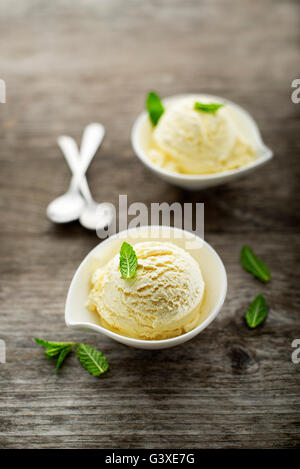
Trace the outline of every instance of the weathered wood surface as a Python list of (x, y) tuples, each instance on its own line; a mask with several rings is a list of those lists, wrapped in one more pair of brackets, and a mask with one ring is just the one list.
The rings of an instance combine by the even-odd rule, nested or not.
[[(59, 448), (155, 448), (297, 447), (300, 442), (300, 366), (291, 362), (291, 340), (300, 338), (299, 297), (299, 105), (291, 103), (291, 81), (299, 75), (299, 5), (297, 1), (200, 1), (78, 0), (56, 2), (0, 0), (0, 77), (7, 83), (7, 104), (0, 104), (1, 208), (1, 242), (0, 246), (1, 298), (0, 338), (7, 343), (7, 364), (0, 364), (0, 448)], [(84, 125), (94, 120), (103, 122), (107, 129), (106, 139), (88, 174), (91, 188), (97, 200), (116, 202), (119, 194), (128, 194), (129, 201), (205, 201), (206, 238), (216, 248), (225, 262), (229, 279), (228, 297), (220, 316), (205, 332), (184, 346), (160, 352), (150, 352), (131, 349), (94, 334), (74, 333), (66, 328), (63, 315), (66, 292), (73, 273), (84, 256), (98, 241), (94, 234), (86, 231), (77, 223), (63, 227), (55, 227), (45, 218), (45, 209), (49, 201), (65, 191), (70, 175), (56, 144), (56, 137), (65, 132), (79, 139)], [(257, 119), (266, 142), (276, 153), (275, 160), (252, 177), (220, 188), (192, 194), (160, 182), (136, 160), (130, 144), (130, 129), (149, 89), (156, 89), (164, 96), (182, 92), (205, 91), (230, 98), (245, 106)], [(99, 347), (108, 357), (112, 368), (103, 379), (95, 379), (78, 366), (73, 356), (58, 376), (32, 339), (35, 335), (55, 340), (83, 340)], [(265, 287), (241, 269), (238, 259), (240, 247), (247, 242), (263, 257), (273, 273), (273, 281)], [(248, 304), (259, 291), (264, 293), (270, 306), (269, 318), (263, 327), (251, 332), (244, 326), (243, 317)]]

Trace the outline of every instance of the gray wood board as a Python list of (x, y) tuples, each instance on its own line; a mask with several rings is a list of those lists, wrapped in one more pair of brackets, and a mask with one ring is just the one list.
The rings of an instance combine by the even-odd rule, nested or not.
[[(299, 295), (299, 106), (291, 102), (291, 81), (299, 75), (299, 4), (295, 1), (166, 1), (77, 0), (56, 2), (1, 0), (0, 5), (0, 77), (7, 83), (7, 104), (0, 104), (0, 187), (1, 239), (0, 243), (1, 297), (0, 337), (7, 344), (7, 364), (0, 364), (0, 448), (194, 448), (297, 447), (300, 442), (300, 366), (291, 362), (292, 340), (300, 337)], [(186, 345), (163, 351), (152, 352), (131, 349), (98, 335), (69, 331), (64, 324), (64, 304), (69, 283), (80, 261), (98, 241), (94, 233), (87, 232), (77, 222), (67, 226), (54, 226), (45, 217), (46, 205), (54, 198), (65, 191), (69, 182), (69, 171), (56, 144), (56, 137), (66, 132), (80, 141), (83, 125), (93, 121), (101, 121), (107, 129), (106, 138), (87, 175), (96, 200), (117, 203), (119, 194), (128, 194), (128, 202), (205, 202), (205, 237), (221, 255), (228, 273), (229, 287), (227, 299), (220, 315), (208, 329)], [(265, 142), (275, 151), (276, 159), (249, 178), (203, 192), (190, 193), (157, 180), (135, 157), (130, 142), (130, 131), (136, 115), (143, 109), (145, 96), (151, 88), (164, 96), (188, 92), (206, 92), (227, 97), (246, 107), (258, 121)], [(35, 336), (58, 340), (84, 341), (100, 348), (108, 357), (111, 368), (100, 380), (90, 376), (70, 357), (58, 375), (33, 340)], [(244, 243), (251, 245), (270, 267), (274, 279), (265, 287), (243, 270), (239, 263), (239, 250)], [(269, 316), (264, 325), (253, 332), (247, 329), (243, 318), (249, 302), (261, 291), (269, 304)]]

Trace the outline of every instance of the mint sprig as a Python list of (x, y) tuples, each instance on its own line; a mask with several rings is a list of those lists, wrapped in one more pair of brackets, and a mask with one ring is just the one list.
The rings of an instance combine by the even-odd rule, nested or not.
[(214, 113), (219, 109), (224, 106), (224, 104), (216, 103), (212, 103), (204, 104), (206, 103), (195, 102), (194, 107), (194, 109), (198, 111), (202, 111), (208, 113)]
[(61, 367), (65, 359), (72, 350), (73, 348), (76, 344), (75, 343), (65, 342), (53, 342), (42, 340), (44, 339), (35, 338), (35, 341), (41, 346), (46, 348), (46, 349), (45, 353), (48, 359), (58, 357), (57, 363), (56, 366), (56, 371), (58, 371)]
[(126, 279), (130, 279), (134, 277), (135, 276), (138, 264), (138, 260), (135, 252), (133, 248), (129, 243), (125, 242), (123, 242), (123, 243), (120, 250), (120, 259), (119, 264), (120, 268), (121, 278)]
[(146, 106), (149, 116), (150, 119), (153, 125), (156, 126), (158, 122), (165, 110), (160, 98), (159, 97), (155, 92), (151, 91), (150, 93), (149, 91), (146, 101)]
[(268, 282), (271, 278), (270, 272), (266, 265), (257, 257), (249, 246), (245, 245), (242, 249), (240, 255), (241, 263), (245, 270), (249, 272), (257, 278), (264, 283)]
[(255, 328), (260, 324), (261, 324), (267, 315), (267, 308), (266, 301), (263, 295), (259, 294), (253, 301), (248, 308), (245, 318), (247, 323), (250, 328)]
[(62, 342), (53, 342), (44, 340), (39, 338), (35, 338), (35, 341), (41, 346), (46, 348), (46, 354), (47, 358), (57, 358), (56, 371), (58, 372), (64, 362), (65, 359), (72, 350), (76, 348), (78, 358), (82, 366), (90, 373), (94, 376), (99, 376), (108, 370), (109, 365), (105, 356), (98, 350), (88, 345), (80, 343)]

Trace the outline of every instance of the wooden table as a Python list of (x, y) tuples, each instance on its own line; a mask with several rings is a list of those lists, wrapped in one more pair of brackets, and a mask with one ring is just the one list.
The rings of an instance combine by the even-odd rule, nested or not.
[[(299, 75), (299, 10), (297, 1), (200, 1), (79, 0), (56, 2), (0, 0), (1, 77), (7, 84), (7, 104), (0, 104), (1, 203), (1, 305), (0, 338), (6, 342), (8, 363), (0, 365), (0, 447), (5, 448), (192, 448), (297, 447), (300, 442), (300, 365), (291, 361), (292, 341), (300, 336), (299, 295), (299, 113), (300, 106), (291, 102), (291, 81)], [(95, 199), (116, 203), (120, 194), (128, 194), (128, 202), (205, 202), (205, 237), (221, 255), (227, 268), (229, 288), (226, 304), (216, 321), (199, 336), (184, 346), (160, 352), (141, 351), (128, 348), (98, 335), (68, 330), (64, 322), (64, 304), (69, 283), (80, 261), (99, 242), (94, 233), (86, 231), (76, 222), (67, 226), (54, 226), (45, 217), (46, 205), (66, 190), (70, 175), (56, 144), (56, 137), (66, 132), (80, 141), (83, 125), (93, 121), (101, 121), (107, 129), (106, 141), (87, 174)], [(265, 141), (276, 153), (275, 159), (251, 177), (211, 190), (191, 194), (157, 180), (135, 157), (130, 142), (130, 132), (135, 117), (143, 109), (146, 92), (155, 89), (163, 96), (187, 92), (207, 92), (227, 97), (246, 107), (257, 120)], [(33, 340), (35, 336), (56, 340), (85, 341), (101, 349), (108, 357), (112, 369), (99, 380), (85, 372), (72, 357), (58, 375)], [(272, 270), (273, 280), (265, 287), (241, 269), (239, 261), (240, 247), (246, 243), (250, 244)], [(243, 318), (248, 304), (261, 291), (271, 308), (265, 326), (252, 331), (247, 329)]]

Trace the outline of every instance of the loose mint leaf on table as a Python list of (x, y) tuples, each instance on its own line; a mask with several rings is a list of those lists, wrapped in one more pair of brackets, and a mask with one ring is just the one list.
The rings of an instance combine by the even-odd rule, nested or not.
[(214, 113), (219, 109), (224, 106), (224, 104), (216, 103), (212, 103), (204, 104), (206, 103), (195, 102), (194, 107), (195, 110), (201, 111), (209, 113)]
[(256, 256), (249, 246), (245, 245), (241, 251), (241, 257), (240, 255), (242, 265), (244, 269), (251, 273), (260, 280), (265, 283), (271, 279), (271, 275), (269, 270), (265, 264)]
[(64, 342), (56, 342), (46, 341), (42, 339), (36, 338), (35, 337), (35, 341), (41, 346), (46, 348), (45, 352), (48, 359), (58, 357), (58, 359), (56, 367), (56, 371), (58, 371), (62, 365), (64, 361), (67, 356), (72, 350), (76, 343)]
[(267, 315), (267, 307), (265, 298), (260, 294), (259, 294), (250, 305), (248, 308), (245, 318), (247, 323), (250, 328), (255, 328), (264, 320)]
[(156, 126), (165, 109), (158, 95), (154, 92), (149, 92), (146, 101), (146, 106), (149, 116), (150, 119), (153, 125)]
[(95, 376), (98, 376), (106, 371), (109, 367), (108, 362), (105, 356), (99, 351), (88, 345), (69, 342), (52, 342), (37, 338), (34, 339), (40, 345), (46, 348), (45, 353), (48, 358), (57, 358), (56, 371), (59, 371), (64, 361), (71, 351), (77, 346), (77, 356), (80, 362), (85, 369)]
[(40, 345), (43, 347), (49, 348), (64, 347), (71, 345), (75, 345), (75, 343), (67, 342), (61, 342), (47, 341), (43, 339), (37, 338), (33, 339)]
[(88, 372), (94, 376), (99, 376), (108, 370), (109, 365), (107, 360), (105, 356), (98, 350), (88, 345), (83, 344), (79, 344), (77, 348), (77, 356), (81, 364)]
[(137, 269), (138, 263), (137, 257), (135, 252), (133, 248), (129, 243), (125, 242), (123, 242), (123, 243), (120, 250), (120, 264), (119, 262), (121, 277), (124, 279), (130, 279), (134, 277)]

